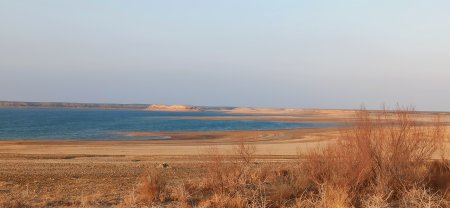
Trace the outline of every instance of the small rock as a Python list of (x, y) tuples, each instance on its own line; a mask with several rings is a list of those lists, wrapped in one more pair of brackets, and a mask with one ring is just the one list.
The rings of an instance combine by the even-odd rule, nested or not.
[(165, 168), (163, 169), (169, 168), (169, 164), (164, 162), (164, 163), (159, 164), (158, 167), (159, 168)]

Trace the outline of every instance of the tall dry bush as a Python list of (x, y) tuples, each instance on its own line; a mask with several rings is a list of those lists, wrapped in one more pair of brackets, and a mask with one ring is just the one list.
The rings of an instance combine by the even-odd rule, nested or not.
[(206, 157), (206, 171), (204, 179), (205, 188), (216, 193), (220, 194), (224, 194), (226, 190), (230, 185), (229, 180), (231, 172), (227, 167), (227, 161), (225, 155), (223, 155), (217, 147), (211, 147), (207, 150)]
[(298, 169), (291, 166), (293, 165), (275, 165), (256, 163), (255, 157), (256, 149), (255, 145), (252, 143), (241, 142), (234, 147), (231, 155), (224, 155), (215, 147), (209, 148), (204, 158), (207, 159), (206, 164), (206, 171), (203, 175), (201, 184), (205, 184), (205, 188), (202, 189), (202, 198), (199, 205), (209, 207), (287, 207), (288, 204), (293, 204), (298, 194), (302, 188), (297, 185), (301, 183), (300, 175), (293, 171)]
[(361, 201), (362, 193), (375, 195), (395, 199), (402, 191), (424, 182), (428, 162), (436, 151), (445, 135), (445, 131), (438, 118), (427, 123), (419, 122), (418, 115), (412, 108), (399, 108), (393, 111), (386, 110), (374, 112), (370, 112), (364, 109), (358, 112), (354, 121), (349, 129), (342, 131), (338, 140), (324, 149), (315, 151), (305, 155), (304, 170), (307, 175), (318, 187), (324, 184), (339, 187), (347, 192), (350, 200), (357, 204)]
[(206, 183), (211, 187), (209, 188), (217, 194), (222, 194), (239, 191), (239, 186), (247, 185), (245, 184), (251, 183), (249, 180), (253, 174), (253, 167), (254, 155), (256, 151), (256, 147), (254, 144), (241, 141), (233, 148), (232, 155), (227, 156), (220, 151), (217, 147), (211, 147), (207, 150), (204, 158), (206, 159), (206, 171), (205, 175)]
[(246, 142), (242, 139), (241, 139), (237, 145), (233, 147), (234, 153), (241, 161), (247, 165), (253, 162), (254, 160), (254, 156), (257, 150), (256, 146), (255, 144)]
[(138, 192), (138, 201), (139, 201), (146, 204), (152, 204), (153, 202), (157, 202), (164, 201), (165, 196), (165, 190), (167, 183), (168, 183), (166, 179), (162, 174), (161, 170), (157, 169), (151, 169), (142, 177), (140, 182), (138, 185), (137, 194)]

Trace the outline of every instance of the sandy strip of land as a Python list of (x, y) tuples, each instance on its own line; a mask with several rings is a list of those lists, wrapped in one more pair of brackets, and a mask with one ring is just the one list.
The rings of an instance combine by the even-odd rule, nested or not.
[(346, 118), (339, 117), (333, 118), (313, 116), (308, 116), (304, 115), (300, 116), (276, 115), (255, 115), (251, 116), (191, 116), (173, 117), (179, 119), (184, 119), (207, 120), (240, 120), (263, 121), (283, 122), (290, 123), (297, 123), (318, 124), (344, 124), (351, 123), (353, 117), (344, 117)]
[(339, 132), (339, 128), (312, 128), (310, 129), (296, 129), (282, 130), (260, 131), (234, 131), (212, 132), (182, 132), (178, 133), (160, 132), (129, 132), (123, 133), (132, 136), (168, 136), (172, 139), (157, 140), (125, 141), (48, 141), (0, 141), (0, 154), (43, 155), (109, 155), (142, 156), (193, 155), (199, 155), (211, 146), (215, 146), (227, 153), (239, 142), (250, 142), (256, 145), (258, 155), (296, 155), (298, 151), (302, 151), (321, 143), (331, 140), (337, 136)]

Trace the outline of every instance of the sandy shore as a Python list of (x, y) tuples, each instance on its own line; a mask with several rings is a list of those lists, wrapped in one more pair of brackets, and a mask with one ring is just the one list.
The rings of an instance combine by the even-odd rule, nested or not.
[(257, 155), (296, 155), (299, 150), (305, 150), (310, 146), (314, 146), (319, 143), (332, 139), (337, 135), (339, 130), (336, 128), (313, 128), (309, 129), (298, 129), (267, 131), (240, 131), (218, 132), (194, 132), (172, 133), (132, 132), (125, 133), (132, 136), (168, 136), (173, 139), (161, 140), (121, 141), (0, 141), (0, 155), (8, 154), (25, 155), (107, 155), (140, 156), (197, 155), (203, 152), (211, 146), (217, 146), (226, 153), (231, 150), (238, 143), (242, 141), (253, 143), (257, 146), (258, 151)]

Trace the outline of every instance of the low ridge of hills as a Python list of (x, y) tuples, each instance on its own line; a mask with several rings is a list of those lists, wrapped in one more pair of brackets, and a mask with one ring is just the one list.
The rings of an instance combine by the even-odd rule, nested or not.
[(149, 106), (146, 104), (113, 104), (91, 103), (80, 103), (58, 102), (25, 102), (5, 101), (0, 101), (0, 108), (69, 108), (92, 109), (129, 109), (144, 110)]
[(97, 103), (81, 103), (59, 102), (31, 102), (9, 101), (0, 101), (0, 108), (64, 108), (87, 109), (120, 109), (139, 110), (162, 111), (214, 111), (231, 110), (235, 107), (226, 107), (204, 106), (177, 105), (163, 105), (141, 104), (119, 104)]
[(115, 109), (132, 110), (155, 111), (180, 112), (190, 112), (213, 111), (234, 114), (244, 114), (277, 115), (289, 115), (311, 113), (315, 113), (333, 115), (349, 114), (355, 112), (352, 110), (341, 110), (319, 109), (284, 108), (272, 108), (250, 107), (237, 107), (215, 106), (203, 106), (181, 105), (146, 104), (119, 104), (97, 103), (81, 103), (59, 102), (27, 102), (5, 101), (0, 101), (0, 108), (61, 108), (84, 109)]

